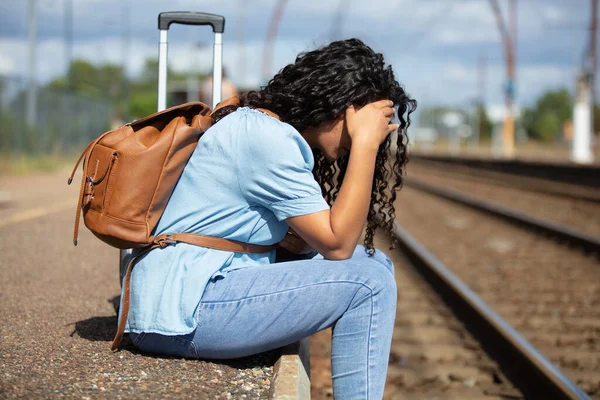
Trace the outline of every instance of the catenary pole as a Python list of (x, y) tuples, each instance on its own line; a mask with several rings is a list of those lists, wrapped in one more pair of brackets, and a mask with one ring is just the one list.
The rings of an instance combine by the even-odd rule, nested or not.
[(73, 31), (73, 0), (64, 0), (64, 16), (65, 50), (65, 59), (67, 82), (67, 88), (69, 92), (73, 89), (72, 75), (71, 70), (72, 55)]
[(274, 42), (277, 32), (280, 20), (284, 10), (287, 0), (278, 0), (273, 13), (271, 19), (265, 42), (263, 57), (263, 65), (262, 67), (263, 79), (268, 80), (271, 74), (271, 70), (272, 58)]
[(591, 0), (591, 7), (590, 38), (590, 46), (589, 53), (590, 51), (591, 71), (591, 79), (592, 101), (592, 133), (594, 133), (594, 119), (596, 100), (596, 87), (597, 65), (597, 44), (598, 0)]
[(238, 0), (238, 13), (236, 33), (237, 37), (238, 46), (237, 53), (238, 55), (239, 81), (245, 84), (247, 76), (246, 57), (245, 43), (246, 35), (246, 25), (248, 10), (248, 4), (247, 0)]
[(589, 29), (589, 40), (587, 49), (583, 59), (583, 63), (581, 72), (577, 78), (575, 98), (573, 109), (573, 134), (571, 146), (571, 160), (576, 163), (587, 164), (593, 162), (592, 142), (594, 130), (595, 93), (596, 69), (596, 46), (597, 24), (597, 0), (591, 0), (591, 17)]
[(35, 126), (37, 114), (37, 103), (36, 80), (36, 47), (37, 27), (36, 4), (36, 0), (29, 0), (28, 5), (29, 6), (28, 13), (29, 52), (28, 71), (29, 76), (28, 79), (27, 106), (27, 122), (30, 127)]
[(132, 17), (130, 0), (122, 0), (122, 24), (121, 28), (122, 30), (121, 43), (122, 73), (119, 91), (120, 91), (120, 101), (123, 107), (119, 114), (124, 113), (120, 116), (121, 120), (129, 119), (129, 113), (130, 91), (129, 82), (127, 74), (130, 65), (131, 55), (131, 19)]
[(509, 26), (507, 27), (502, 16), (498, 2), (498, 0), (490, 0), (490, 4), (494, 13), (504, 47), (506, 67), (505, 100), (505, 116), (502, 136), (503, 140), (502, 152), (505, 157), (513, 157), (515, 152), (514, 145), (514, 135), (515, 131), (514, 124), (514, 113), (513, 108), (515, 89), (515, 55), (517, 20), (517, 0), (509, 0)]

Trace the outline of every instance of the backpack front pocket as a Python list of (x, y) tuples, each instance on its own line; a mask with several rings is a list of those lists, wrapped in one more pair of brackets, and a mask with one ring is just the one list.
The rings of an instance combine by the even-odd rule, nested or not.
[(85, 190), (84, 188), (83, 204), (84, 210), (92, 210), (100, 212), (104, 212), (107, 208), (110, 201), (111, 193), (111, 176), (118, 159), (118, 155), (115, 150), (101, 145), (97, 145), (87, 161), (86, 167)]

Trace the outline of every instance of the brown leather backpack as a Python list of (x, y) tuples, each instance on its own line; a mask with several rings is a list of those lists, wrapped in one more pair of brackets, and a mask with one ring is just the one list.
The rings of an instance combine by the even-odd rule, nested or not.
[[(213, 124), (213, 113), (208, 106), (200, 102), (192, 102), (169, 108), (102, 134), (88, 145), (78, 160), (68, 181), (69, 185), (79, 164), (83, 159), (83, 174), (75, 222), (73, 242), (77, 245), (79, 223), (82, 212), (85, 224), (99, 239), (118, 249), (143, 248), (129, 263), (123, 284), (124, 292), (120, 322), (112, 347), (113, 351), (117, 348), (123, 335), (129, 306), (131, 272), (135, 261), (142, 254), (157, 247), (163, 247), (180, 242), (234, 252), (264, 253), (273, 250), (277, 245), (267, 246), (250, 244), (214, 237), (185, 233), (153, 236), (153, 231), (160, 218), (178, 180), (201, 135)], [(215, 110), (240, 103), (236, 97), (220, 103)], [(278, 118), (275, 114), (261, 108), (261, 111)]]

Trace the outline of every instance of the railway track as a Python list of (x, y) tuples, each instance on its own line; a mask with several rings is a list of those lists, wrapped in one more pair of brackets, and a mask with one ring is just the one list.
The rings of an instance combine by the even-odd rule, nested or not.
[[(491, 307), (535, 346), (573, 382), (582, 388), (572, 396), (552, 394), (545, 397), (529, 392), (526, 385), (513, 381), (527, 398), (587, 398), (585, 393), (594, 398), (600, 398), (600, 286), (600, 272), (598, 258), (564, 243), (567, 239), (557, 242), (541, 235), (537, 231), (525, 230), (502, 219), (492, 218), (485, 212), (437, 197), (430, 192), (417, 191), (409, 185), (400, 195), (397, 206), (399, 222)], [(523, 360), (516, 362), (508, 362), (509, 366), (532, 364)], [(513, 380), (509, 369), (503, 370)]]
[(459, 166), (449, 166), (441, 163), (420, 162), (411, 162), (408, 173), (408, 179), (415, 178), (424, 182), (467, 193), (483, 200), (488, 200), (535, 217), (571, 227), (585, 233), (595, 236), (600, 238), (600, 189), (583, 187), (574, 185), (558, 184), (543, 180), (478, 170)]
[[(488, 396), (498, 396), (502, 398), (577, 399), (586, 399), (590, 398), (497, 313), (482, 300), (439, 260), (410, 235), (397, 222), (394, 227), (394, 233), (399, 240), (404, 251), (420, 269), (421, 274), (444, 300), (454, 313), (479, 343), (475, 348), (481, 346), (494, 361), (486, 370), (492, 372), (494, 378), (484, 392)], [(505, 375), (516, 388), (510, 388), (504, 377)]]
[(519, 225), (548, 234), (557, 238), (582, 247), (587, 251), (596, 252), (600, 252), (600, 238), (563, 224), (535, 217), (520, 211), (512, 209), (490, 201), (485, 201), (469, 195), (463, 192), (445, 188), (438, 185), (431, 184), (423, 180), (412, 178), (406, 181), (407, 186), (408, 186), (463, 205), (468, 206)]
[(597, 205), (600, 201), (600, 190), (595, 187), (582, 186), (575, 183), (557, 182), (546, 179), (512, 174), (456, 164), (450, 165), (442, 161), (424, 160), (417, 157), (415, 160), (411, 159), (409, 169), (411, 173), (415, 172), (420, 175), (423, 172), (454, 180), (460, 180), (491, 185), (502, 188), (510, 188), (525, 191), (539, 193), (560, 198), (592, 203)]
[(525, 176), (535, 178), (541, 178), (546, 180), (595, 188), (600, 188), (600, 167), (596, 166), (583, 166), (565, 163), (561, 164), (542, 162), (536, 162), (516, 160), (496, 160), (487, 158), (465, 157), (458, 157), (413, 153), (410, 158), (417, 161), (425, 161), (443, 163), (447, 165), (459, 165), (489, 171), (501, 172), (521, 176)]
[[(499, 399), (509, 396), (513, 398), (523, 398), (522, 392), (515, 388), (504, 374), (496, 361), (486, 353), (481, 344), (455, 315), (452, 310), (452, 303), (445, 303), (441, 296), (431, 287), (415, 269), (414, 261), (409, 259), (401, 252), (389, 253), (395, 264), (398, 287), (398, 296), (397, 317), (390, 357), (385, 399), (457, 398), (482, 399)], [(378, 247), (385, 248), (385, 243)]]

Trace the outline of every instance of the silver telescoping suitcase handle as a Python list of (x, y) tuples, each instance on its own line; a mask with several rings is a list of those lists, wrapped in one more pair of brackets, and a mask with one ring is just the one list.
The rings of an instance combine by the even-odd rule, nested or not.
[[(159, 14), (158, 19), (158, 27), (160, 31), (159, 54), (159, 71), (158, 94), (158, 111), (163, 111), (166, 107), (167, 91), (167, 33), (171, 24), (199, 25), (208, 25), (212, 26), (215, 36), (213, 65), (214, 63), (213, 78), (213, 109), (221, 100), (222, 72), (222, 35), (224, 31), (225, 19), (223, 16), (213, 14), (196, 12), (164, 12)], [(131, 249), (126, 250), (120, 250), (120, 282), (122, 283), (129, 257), (132, 253)]]
[(159, 71), (158, 94), (158, 111), (162, 111), (166, 108), (167, 88), (167, 35), (170, 24), (201, 25), (211, 25), (215, 34), (213, 64), (213, 103), (211, 106), (214, 108), (221, 100), (222, 72), (222, 35), (224, 31), (225, 19), (223, 16), (208, 13), (190, 12), (164, 12), (159, 14), (158, 19), (158, 27), (160, 31), (159, 54)]

